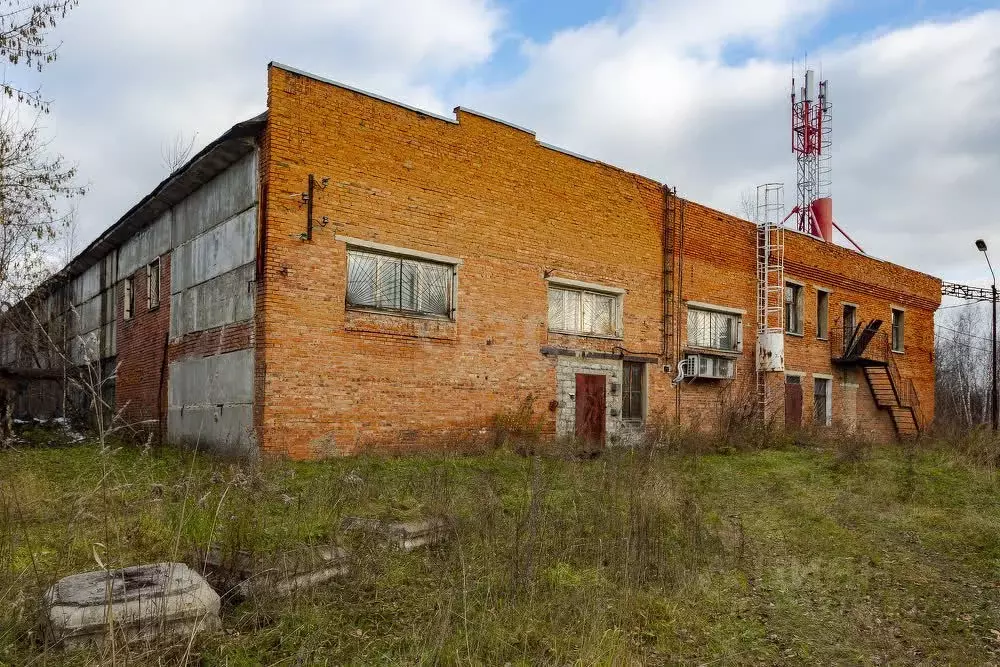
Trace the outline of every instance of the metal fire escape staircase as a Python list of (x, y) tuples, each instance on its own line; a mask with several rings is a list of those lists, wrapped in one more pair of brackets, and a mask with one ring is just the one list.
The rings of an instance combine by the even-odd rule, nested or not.
[(852, 331), (842, 325), (835, 327), (831, 347), (840, 356), (835, 356), (834, 362), (843, 365), (855, 365), (861, 367), (878, 408), (890, 413), (898, 437), (902, 439), (916, 438), (920, 435), (922, 419), (918, 397), (912, 381), (901, 376), (892, 351), (888, 335), (881, 330), (882, 320), (872, 320), (866, 324), (858, 323)]

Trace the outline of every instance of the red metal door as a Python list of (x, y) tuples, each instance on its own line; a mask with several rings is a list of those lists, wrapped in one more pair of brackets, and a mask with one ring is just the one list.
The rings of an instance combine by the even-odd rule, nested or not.
[(606, 379), (604, 375), (582, 374), (576, 374), (576, 403), (575, 408), (576, 420), (576, 438), (588, 449), (602, 449), (605, 443), (606, 423)]
[(785, 383), (785, 422), (786, 428), (792, 428), (796, 429), (801, 427), (802, 423), (803, 391), (800, 383)]

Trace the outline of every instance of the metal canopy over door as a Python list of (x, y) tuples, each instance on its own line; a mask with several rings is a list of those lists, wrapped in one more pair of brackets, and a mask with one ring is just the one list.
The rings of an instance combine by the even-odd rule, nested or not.
[(587, 450), (596, 450), (604, 447), (606, 431), (606, 379), (605, 375), (585, 374), (576, 374), (575, 421), (575, 433), (577, 438)]

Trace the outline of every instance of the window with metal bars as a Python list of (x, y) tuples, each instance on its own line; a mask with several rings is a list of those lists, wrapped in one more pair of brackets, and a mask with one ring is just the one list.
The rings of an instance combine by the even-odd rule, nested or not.
[(153, 310), (159, 306), (160, 298), (160, 266), (159, 257), (147, 266), (147, 310)]
[(623, 399), (622, 416), (623, 420), (640, 424), (644, 419), (645, 399), (645, 364), (633, 362), (623, 362)]
[(741, 316), (737, 314), (705, 310), (689, 307), (687, 313), (688, 317), (687, 324), (688, 339), (686, 344), (690, 347), (705, 348), (731, 352), (736, 352), (742, 350), (742, 327)]
[(571, 288), (550, 286), (548, 292), (549, 330), (556, 332), (613, 337), (620, 337), (619, 316), (619, 299), (616, 295)]
[(832, 381), (827, 378), (814, 378), (814, 423), (823, 426), (829, 426), (832, 422), (832, 394), (831, 389)]
[(346, 303), (350, 307), (371, 308), (381, 310), (453, 317), (454, 266), (401, 256), (363, 251), (349, 248), (347, 252), (348, 266)]
[(125, 320), (129, 320), (133, 317), (134, 309), (134, 286), (132, 277), (124, 278), (123, 285), (123, 317)]

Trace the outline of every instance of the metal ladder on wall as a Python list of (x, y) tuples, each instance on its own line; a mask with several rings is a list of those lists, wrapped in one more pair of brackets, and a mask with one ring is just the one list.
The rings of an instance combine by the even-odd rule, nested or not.
[[(757, 250), (756, 254), (758, 295), (757, 302), (757, 327), (758, 341), (770, 335), (782, 336), (784, 329), (783, 321), (785, 297), (784, 268), (784, 200), (783, 185), (772, 183), (758, 186), (756, 203), (755, 220), (757, 227)], [(756, 391), (760, 416), (766, 421), (771, 400), (768, 384), (768, 373), (763, 369), (758, 358), (756, 365)]]

